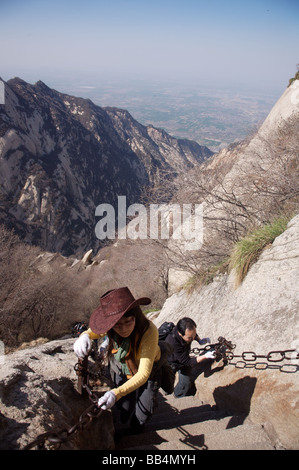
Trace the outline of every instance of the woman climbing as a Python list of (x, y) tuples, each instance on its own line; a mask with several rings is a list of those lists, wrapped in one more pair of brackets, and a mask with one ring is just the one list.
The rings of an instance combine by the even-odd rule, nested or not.
[(115, 388), (105, 393), (98, 401), (98, 406), (103, 409), (110, 409), (115, 404), (121, 411), (120, 419), (124, 423), (130, 421), (130, 426), (136, 431), (141, 431), (144, 424), (152, 415), (156, 405), (157, 393), (161, 382), (162, 366), (167, 360), (167, 350), (162, 355), (158, 340), (158, 331), (155, 325), (145, 317), (139, 305), (147, 305), (152, 301), (146, 297), (135, 299), (127, 287), (122, 287), (108, 292), (101, 297), (99, 306), (92, 314), (90, 318), (89, 329), (80, 335), (74, 345), (74, 350), (77, 356), (82, 359), (88, 354), (92, 346), (92, 340), (108, 335), (108, 359), (110, 372)]

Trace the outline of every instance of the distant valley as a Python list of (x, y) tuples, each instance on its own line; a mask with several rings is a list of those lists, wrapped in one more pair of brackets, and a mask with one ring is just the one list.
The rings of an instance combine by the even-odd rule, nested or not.
[(32, 85), (19, 78), (8, 80), (5, 86), (5, 105), (0, 105), (0, 221), (17, 230), (24, 240), (37, 245), (48, 251), (58, 251), (64, 254), (82, 253), (91, 248), (97, 249), (100, 244), (94, 233), (96, 223), (95, 208), (102, 203), (115, 205), (118, 196), (126, 196), (128, 205), (138, 202), (144, 188), (152, 185), (161, 171), (173, 176), (200, 164), (213, 154), (208, 148), (186, 139), (175, 139), (161, 129), (140, 124), (125, 110), (113, 107), (98, 107), (91, 101), (55, 91), (41, 81)]
[(100, 106), (114, 106), (129, 110), (134, 118), (144, 125), (150, 124), (162, 128), (171, 135), (177, 138), (187, 138), (207, 147), (216, 152), (232, 143), (243, 139), (256, 130), (265, 118), (281, 93), (269, 88), (266, 92), (262, 89), (255, 91), (226, 88), (220, 83), (218, 87), (198, 84), (184, 85), (175, 83), (151, 82), (136, 80), (136, 81), (97, 79), (91, 77), (90, 79), (77, 79), (73, 81), (57, 80), (51, 81), (51, 86), (61, 91), (91, 99), (96, 104)]

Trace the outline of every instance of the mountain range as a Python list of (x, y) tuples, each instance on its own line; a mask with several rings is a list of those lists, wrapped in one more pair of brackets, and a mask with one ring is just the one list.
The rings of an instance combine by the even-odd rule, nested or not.
[(16, 231), (24, 240), (45, 250), (69, 255), (99, 248), (100, 243), (95, 234), (95, 208), (102, 203), (116, 205), (118, 196), (126, 196), (127, 205), (138, 202), (144, 188), (153, 184), (159, 170), (168, 173), (170, 178), (177, 174), (192, 168), (205, 161), (214, 153), (207, 148), (187, 139), (176, 139), (161, 129), (140, 124), (126, 110), (108, 107), (99, 107), (89, 100), (64, 94), (50, 88), (39, 80), (34, 86), (18, 78), (13, 78), (5, 83), (5, 104), (0, 105), (0, 221)]

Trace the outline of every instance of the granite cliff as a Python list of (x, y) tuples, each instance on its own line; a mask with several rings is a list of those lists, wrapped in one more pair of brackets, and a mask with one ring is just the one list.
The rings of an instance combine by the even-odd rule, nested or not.
[[(209, 402), (233, 411), (243, 411), (254, 421), (269, 429), (285, 448), (299, 449), (298, 413), (299, 335), (299, 307), (298, 284), (299, 274), (298, 157), (299, 93), (298, 79), (282, 95), (257, 133), (245, 141), (231, 148), (223, 150), (206, 163), (202, 181), (198, 179), (193, 186), (195, 197), (204, 203), (204, 240), (202, 248), (203, 255), (189, 259), (189, 265), (172, 267), (169, 283), (169, 296), (155, 320), (157, 326), (170, 319), (175, 322), (183, 316), (191, 317), (197, 322), (199, 335), (210, 337), (215, 343), (220, 335), (236, 344), (235, 356), (229, 365), (219, 370), (207, 377), (200, 376), (198, 380), (198, 397)], [(241, 283), (236, 285), (236, 269), (224, 273), (219, 266), (208, 281), (196, 284), (188, 283), (196, 267), (200, 271), (201, 264), (207, 260), (215, 263), (228, 256), (234, 243), (255, 226), (263, 226), (267, 220), (284, 213), (293, 214), (286, 230), (266, 246)]]
[(114, 108), (101, 108), (88, 100), (63, 94), (48, 87), (41, 81), (32, 86), (17, 77), (5, 83), (5, 105), (0, 105), (0, 219), (16, 229), (23, 239), (50, 251), (58, 251), (67, 255), (100, 247), (93, 230), (96, 224), (95, 209), (101, 203), (116, 205), (118, 195), (126, 196), (128, 204), (138, 202), (142, 187), (152, 184), (158, 169), (174, 174), (198, 164), (213, 154), (210, 150), (191, 141), (175, 139), (162, 130), (140, 125), (127, 111)]
[[(298, 379), (299, 369), (299, 295), (298, 290), (299, 268), (299, 215), (289, 222), (287, 230), (275, 240), (273, 244), (264, 251), (257, 262), (252, 267), (240, 287), (235, 287), (235, 273), (219, 275), (209, 285), (198, 288), (191, 292), (182, 289), (169, 297), (164, 304), (161, 311), (154, 320), (157, 326), (170, 319), (174, 322), (185, 316), (192, 317), (197, 324), (199, 336), (208, 336), (214, 344), (220, 335), (237, 345), (233, 354), (240, 356), (245, 352), (252, 351), (243, 357), (234, 358), (231, 362), (238, 366), (228, 365), (222, 370), (208, 377), (200, 376), (197, 383), (198, 397), (210, 403), (217, 401), (218, 405), (235, 412), (246, 412), (254, 422), (270, 426), (275, 432), (285, 448), (299, 448), (299, 412), (298, 401), (299, 383)], [(270, 355), (270, 362), (265, 358), (254, 358), (253, 354), (267, 356), (270, 351), (293, 350), (287, 356), (289, 360), (280, 360), (284, 357), (278, 353)], [(220, 401), (215, 393), (217, 388), (222, 389)]]

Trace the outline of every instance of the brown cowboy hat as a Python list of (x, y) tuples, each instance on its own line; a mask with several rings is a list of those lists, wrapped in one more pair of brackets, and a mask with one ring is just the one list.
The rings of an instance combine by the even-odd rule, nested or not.
[(108, 332), (118, 321), (125, 313), (139, 305), (147, 305), (151, 303), (151, 299), (144, 297), (137, 299), (134, 298), (128, 287), (124, 287), (107, 291), (100, 299), (100, 305), (96, 308), (91, 315), (89, 325), (92, 331), (97, 334), (102, 334)]

